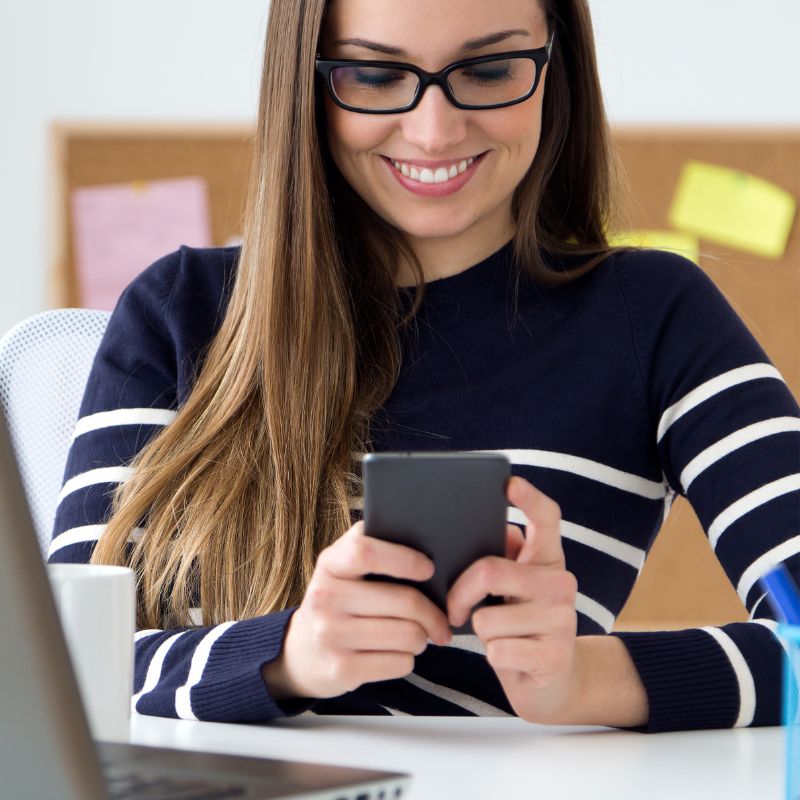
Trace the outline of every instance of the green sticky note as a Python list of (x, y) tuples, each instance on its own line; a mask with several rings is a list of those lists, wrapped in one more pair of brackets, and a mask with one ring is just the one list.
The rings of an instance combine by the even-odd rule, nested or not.
[(778, 259), (784, 254), (797, 210), (797, 201), (789, 192), (759, 177), (721, 166), (689, 160), (683, 167), (670, 212), (669, 221), (673, 227), (712, 241), (756, 254), (767, 258)]
[(699, 242), (697, 237), (682, 232), (665, 230), (644, 229), (616, 233), (608, 236), (609, 244), (613, 246), (627, 246), (663, 250), (676, 253), (699, 264)]

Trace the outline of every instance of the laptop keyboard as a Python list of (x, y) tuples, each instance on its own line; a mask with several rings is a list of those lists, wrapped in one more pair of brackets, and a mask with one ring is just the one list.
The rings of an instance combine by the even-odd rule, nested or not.
[(124, 772), (112, 772), (106, 774), (106, 782), (111, 800), (222, 800), (246, 796), (247, 792), (246, 787), (239, 785), (214, 783), (157, 776), (145, 776), (141, 774)]

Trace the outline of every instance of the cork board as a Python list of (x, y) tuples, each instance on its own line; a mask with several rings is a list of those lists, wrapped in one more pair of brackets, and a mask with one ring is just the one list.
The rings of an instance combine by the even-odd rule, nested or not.
[[(61, 124), (53, 126), (54, 179), (53, 254), (50, 276), (50, 301), (53, 306), (78, 305), (69, 218), (69, 192), (79, 186), (200, 175), (208, 180), (214, 245), (220, 245), (240, 232), (246, 183), (252, 152), (250, 126), (153, 126)], [(743, 130), (641, 129), (617, 129), (612, 133), (631, 190), (624, 216), (634, 228), (668, 228), (668, 209), (684, 161), (695, 159), (744, 170), (776, 183), (800, 199), (800, 129), (772, 130)], [(678, 497), (618, 623), (617, 629), (682, 627), (746, 619), (746, 611), (717, 562), (689, 503)], [(794, 396), (800, 398), (800, 224), (795, 224), (785, 256), (774, 262), (701, 240), (701, 265), (728, 299), (781, 372)]]
[(54, 306), (81, 306), (76, 274), (69, 201), (73, 189), (84, 186), (198, 176), (205, 178), (208, 188), (212, 241), (213, 246), (222, 246), (233, 236), (240, 235), (244, 200), (252, 155), (252, 127), (245, 125), (200, 125), (172, 126), (57, 123), (51, 129), (54, 185), (52, 195), (53, 247), (48, 285), (49, 305)]

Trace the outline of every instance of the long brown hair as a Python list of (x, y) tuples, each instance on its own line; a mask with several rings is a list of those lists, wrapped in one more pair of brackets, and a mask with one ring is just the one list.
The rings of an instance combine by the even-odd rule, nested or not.
[[(367, 424), (396, 384), (401, 364), (400, 330), (415, 315), (425, 290), (419, 286), (412, 309), (403, 314), (393, 279), (401, 256), (423, 282), (422, 268), (401, 232), (376, 215), (347, 184), (333, 164), (325, 142), (323, 113), (315, 83), (314, 60), (327, 0), (271, 0), (267, 32), (254, 163), (248, 195), (243, 244), (225, 318), (207, 350), (193, 389), (176, 418), (135, 456), (133, 476), (115, 489), (110, 521), (93, 554), (93, 563), (126, 563), (136, 570), (139, 586), (138, 625), (148, 627), (189, 625), (193, 590), (198, 589), (205, 624), (252, 617), (300, 603), (319, 553), (351, 526), (350, 498), (361, 491), (356, 459), (370, 448)], [(516, 224), (513, 253), (518, 268), (543, 283), (564, 283), (596, 267), (610, 252), (606, 239), (614, 190), (614, 165), (598, 76), (587, 0), (539, 0), (557, 34), (543, 102), (542, 134), (534, 162), (515, 192), (512, 206)], [(575, 271), (553, 270), (541, 253), (584, 257)], [(144, 524), (147, 532), (132, 545), (127, 544), (132, 529)]]

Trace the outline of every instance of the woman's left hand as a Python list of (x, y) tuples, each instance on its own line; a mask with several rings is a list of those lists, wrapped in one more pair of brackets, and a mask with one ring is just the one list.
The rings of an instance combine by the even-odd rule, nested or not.
[(561, 512), (559, 505), (521, 477), (515, 475), (507, 484), (507, 498), (527, 517), (526, 536), (513, 523), (507, 526), (506, 558), (490, 556), (477, 560), (460, 575), (448, 593), (448, 615), (452, 626), (461, 625), (468, 619), (475, 604), (490, 594), (504, 597), (504, 604), (480, 608), (472, 614), (473, 629), (485, 647), (487, 660), (492, 665), (515, 712), (526, 721), (557, 724), (568, 716), (567, 710), (577, 701), (578, 683), (576, 664), (576, 579), (566, 568), (560, 533)]

